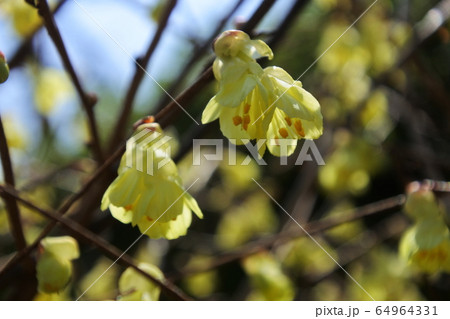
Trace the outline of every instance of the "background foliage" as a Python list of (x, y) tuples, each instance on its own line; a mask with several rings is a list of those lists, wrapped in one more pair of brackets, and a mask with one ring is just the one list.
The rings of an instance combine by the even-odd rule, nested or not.
[[(441, 268), (425, 270), (399, 254), (399, 242), (406, 231), (418, 223), (412, 212), (404, 213), (405, 193), (418, 189), (435, 191), (436, 202), (448, 233), (448, 185), (432, 183), (410, 184), (427, 179), (438, 181), (449, 179), (450, 46), (449, 1), (388, 0), (370, 1), (332, 0), (296, 1), (224, 1), (223, 9), (197, 1), (118, 1), (78, 2), (110, 32), (108, 37), (73, 0), (49, 1), (63, 40), (58, 42), (46, 1), (39, 1), (38, 10), (24, 1), (1, 0), (0, 5), (0, 46), (11, 68), (9, 80), (0, 86), (0, 112), (8, 146), (2, 145), (3, 183), (0, 216), (0, 299), (53, 300), (87, 300), (124, 299), (139, 274), (130, 269), (126, 271), (127, 282), (118, 279), (128, 266), (148, 262), (162, 270), (151, 268), (150, 274), (163, 282), (161, 299), (177, 298), (178, 288), (194, 299), (207, 300), (370, 300), (369, 296), (329, 258), (333, 257), (377, 300), (450, 300), (450, 256)], [(224, 162), (205, 162), (199, 167), (192, 166), (192, 138), (223, 138), (217, 122), (199, 127), (177, 107), (150, 77), (154, 77), (197, 121), (216, 88), (210, 70), (212, 41), (223, 29), (240, 28), (271, 45), (276, 58), (270, 63), (284, 68), (320, 101), (324, 118), (324, 134), (316, 143), (327, 165), (319, 166), (312, 162), (294, 165), (301, 147), (288, 159), (288, 165), (281, 165), (279, 158), (266, 154), (267, 167), (255, 164), (231, 166)], [(177, 142), (175, 158), (186, 186), (200, 178), (190, 191), (202, 208), (204, 219), (194, 221), (186, 236), (172, 241), (142, 238), (114, 265), (95, 283), (91, 285), (140, 234), (137, 228), (122, 224), (99, 208), (102, 194), (115, 176), (123, 145), (135, 121), (151, 113)], [(51, 294), (38, 293), (35, 270), (39, 249), (37, 239), (45, 228), (51, 236), (73, 236), (80, 244), (80, 257), (73, 262), (72, 281), (62, 292)], [(329, 256), (298, 227), (251, 179), (261, 184), (299, 224), (305, 225)], [(13, 182), (4, 161), (8, 147), (13, 169)], [(59, 213), (66, 213), (61, 226), (47, 226)], [(239, 147), (238, 164), (248, 153), (245, 147)], [(427, 216), (433, 208), (425, 204), (418, 213)], [(20, 213), (20, 220), (11, 219), (16, 204)], [(154, 291), (158, 283), (135, 288)], [(148, 68), (148, 75), (136, 66), (133, 59)], [(68, 61), (61, 59), (61, 46), (67, 49)], [(20, 244), (20, 228), (26, 241)], [(140, 300), (145, 294), (131, 296)]]

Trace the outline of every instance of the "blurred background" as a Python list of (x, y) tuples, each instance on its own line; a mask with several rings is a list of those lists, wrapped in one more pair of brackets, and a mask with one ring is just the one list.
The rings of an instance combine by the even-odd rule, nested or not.
[[(279, 158), (266, 154), (264, 158), (269, 165), (259, 167), (253, 159), (249, 165), (230, 166), (225, 162), (207, 162), (198, 167), (192, 166), (192, 138), (223, 138), (217, 121), (198, 128), (184, 112), (172, 114), (165, 131), (176, 140), (176, 160), (185, 186), (200, 178), (190, 191), (199, 203), (205, 217), (194, 221), (186, 236), (173, 241), (142, 238), (128, 253), (138, 260), (155, 264), (185, 292), (199, 300), (370, 300), (369, 296), (354, 283), (319, 246), (308, 238), (292, 238), (291, 234), (302, 230), (251, 179), (257, 180), (301, 225), (328, 218), (338, 218), (355, 213), (355, 208), (403, 194), (408, 183), (425, 179), (445, 180), (449, 179), (450, 63), (450, 1), (384, 0), (236, 1), (179, 0), (171, 13), (160, 40), (147, 66), (148, 75), (144, 77), (122, 131), (132, 133), (132, 123), (145, 116), (154, 114), (171, 101), (160, 86), (174, 96), (191, 86), (214, 58), (211, 46), (214, 37), (224, 30), (243, 27), (264, 3), (269, 7), (249, 34), (267, 42), (273, 49), (275, 57), (272, 61), (261, 60), (261, 64), (281, 66), (320, 101), (324, 121), (324, 134), (316, 143), (325, 162), (323, 167), (311, 162), (295, 165), (301, 147), (281, 166)], [(98, 166), (88, 144), (90, 137), (87, 120), (76, 91), (36, 10), (24, 1), (0, 0), (0, 49), (5, 55), (11, 67), (9, 80), (0, 86), (0, 110), (12, 159), (17, 188), (41, 206), (56, 209), (70, 195), (78, 191)], [(168, 1), (156, 0), (49, 1), (72, 63), (86, 91), (96, 94), (98, 101), (94, 108), (101, 144), (106, 151), (136, 69), (133, 59), (139, 60), (151, 42)], [(402, 211), (401, 205), (393, 205), (376, 213), (314, 235), (317, 241), (377, 300), (450, 300), (450, 276), (444, 271), (425, 272), (410, 265), (399, 253), (399, 241), (412, 222)], [(82, 293), (112, 262), (87, 243), (81, 243), (81, 257), (75, 261), (72, 282), (63, 293), (50, 295), (32, 293), (26, 295), (18, 291), (14, 283), (28, 279), (11, 270), (8, 279), (0, 280), (0, 299), (72, 300)], [(108, 184), (107, 179), (93, 191), (99, 194), (78, 203), (71, 213), (73, 218), (124, 251), (139, 235), (138, 229), (121, 223), (99, 208), (102, 193)], [(115, 265), (83, 296), (84, 300), (114, 299), (118, 296), (117, 280), (124, 267)], [(10, 233), (6, 211), (2, 202), (0, 213), (0, 266), (5, 264), (15, 252), (14, 240)], [(210, 80), (183, 105), (198, 121), (205, 106), (216, 90), (216, 83)], [(21, 206), (22, 222), (27, 242), (32, 242), (47, 223), (47, 219)], [(449, 197), (438, 193), (438, 199), (448, 219)], [(238, 165), (249, 153), (245, 147), (238, 147)], [(67, 234), (63, 228), (56, 227), (51, 235)], [(114, 177), (116, 162), (109, 173)]]

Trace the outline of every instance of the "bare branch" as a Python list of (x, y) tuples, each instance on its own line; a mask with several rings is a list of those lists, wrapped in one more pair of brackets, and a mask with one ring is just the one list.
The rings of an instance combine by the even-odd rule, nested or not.
[[(99, 179), (109, 168), (123, 153), (125, 149), (125, 144), (117, 149), (115, 153), (110, 156), (94, 173), (86, 183), (79, 191), (68, 198), (57, 211), (57, 214), (62, 215), (68, 212), (74, 203), (86, 194), (89, 190)], [(11, 259), (8, 262), (0, 271), (0, 279), (7, 274), (7, 272), (11, 269), (25, 257), (33, 251), (38, 245), (40, 241), (48, 235), (53, 228), (57, 225), (57, 221), (53, 221), (48, 224), (31, 245), (21, 250)]]
[[(235, 251), (226, 253), (215, 258), (212, 262), (204, 264), (200, 267), (190, 268), (181, 271), (180, 273), (169, 276), (171, 280), (175, 281), (186, 276), (211, 270), (233, 262), (239, 261), (243, 258), (250, 256), (275, 245), (279, 245), (288, 241), (306, 236), (306, 233), (296, 230), (261, 239), (257, 241), (249, 243), (243, 247)], [(303, 227), (311, 235), (323, 232), (334, 227), (363, 218), (367, 216), (377, 214), (396, 207), (403, 205), (405, 201), (405, 195), (399, 195), (366, 205), (354, 210), (348, 215), (336, 217), (330, 217), (324, 220), (309, 223)]]
[(64, 43), (51, 11), (46, 0), (42, 0), (38, 2), (38, 11), (44, 21), (44, 23), (49, 35), (53, 42), (62, 60), (63, 64), (71, 79), (77, 91), (88, 119), (89, 126), (91, 137), (91, 144), (96, 158), (99, 162), (103, 162), (103, 156), (100, 144), (100, 140), (95, 119), (95, 116), (93, 108), (97, 101), (96, 95), (86, 94), (72, 64), (68, 54)]
[(63, 216), (55, 212), (46, 210), (39, 207), (33, 203), (19, 196), (18, 191), (11, 187), (7, 186), (0, 186), (0, 191), (3, 193), (13, 197), (27, 207), (54, 221), (59, 223), (70, 232), (78, 239), (86, 242), (96, 247), (106, 255), (115, 260), (120, 264), (126, 267), (131, 267), (156, 284), (161, 287), (162, 291), (169, 296), (178, 300), (192, 300), (186, 294), (168, 280), (160, 280), (140, 269), (129, 255), (125, 254), (117, 248), (73, 220)]
[[(25, 59), (31, 54), (31, 47), (32, 41), (37, 32), (41, 29), (42, 25), (39, 25), (32, 31), (29, 34), (21, 44), (9, 61), (9, 65), (10, 69), (17, 67), (22, 64)], [(61, 0), (56, 6), (52, 12), (52, 15), (55, 15), (62, 7), (68, 0)], [(34, 7), (34, 3), (32, 6)]]
[(117, 144), (117, 141), (121, 141), (123, 139), (125, 130), (133, 105), (137, 93), (145, 74), (144, 70), (147, 66), (154, 52), (160, 41), (162, 35), (168, 23), (168, 21), (177, 3), (177, 0), (170, 0), (167, 4), (165, 9), (161, 17), (155, 34), (143, 58), (138, 60), (139, 65), (136, 66), (136, 70), (125, 97), (122, 109), (114, 127), (113, 133), (111, 137), (109, 149), (114, 150)]
[[(11, 229), (12, 234), (15, 240), (16, 246), (18, 251), (21, 251), (26, 248), (26, 243), (25, 238), (23, 232), (19, 208), (15, 199), (7, 194), (3, 194), (3, 199), (4, 199), (7, 210), (9, 222)], [(15, 188), (15, 180), (7, 142), (2, 120), (0, 115), (0, 151), (3, 173), (5, 184)]]
[[(219, 32), (223, 29), (225, 25), (238, 8), (243, 4), (244, 0), (238, 0), (228, 14), (218, 23), (216, 27), (213, 31), (210, 36), (202, 45), (197, 47), (195, 51), (192, 54), (189, 60), (185, 64), (182, 70), (176, 78), (171, 84), (167, 91), (170, 95), (174, 95), (178, 90), (181, 85), (185, 80), (187, 76), (192, 69), (203, 55), (210, 49), (213, 41), (217, 36)], [(156, 108), (158, 113), (166, 104), (170, 102), (168, 95), (164, 94), (158, 104)]]

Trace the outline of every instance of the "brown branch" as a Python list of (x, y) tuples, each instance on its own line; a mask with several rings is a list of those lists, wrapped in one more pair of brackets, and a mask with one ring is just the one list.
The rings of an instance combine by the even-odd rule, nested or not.
[[(19, 208), (15, 199), (5, 193), (3, 197), (7, 210), (9, 223), (11, 228), (11, 232), (15, 241), (16, 247), (19, 252), (26, 248), (26, 243), (22, 227)], [(8, 146), (6, 136), (4, 129), (2, 120), (0, 115), (0, 153), (5, 184), (15, 188), (15, 180)]]
[(272, 48), (277, 45), (285, 35), (297, 17), (302, 11), (305, 7), (311, 0), (296, 0), (296, 1), (283, 21), (277, 28), (277, 30), (272, 34), (271, 39), (267, 44)]
[(275, 4), (275, 0), (264, 0), (252, 16), (245, 24), (242, 28), (241, 30), (247, 33), (251, 33), (253, 30), (272, 7)]
[[(30, 32), (10, 59), (8, 64), (11, 69), (17, 67), (23, 63), (27, 56), (31, 54), (31, 49), (32, 41), (37, 32), (41, 29), (42, 25), (40, 25)], [(52, 15), (55, 15), (62, 7), (68, 0), (61, 0), (56, 6), (52, 12)], [(34, 7), (34, 3), (32, 6)]]
[(98, 132), (93, 108), (97, 101), (96, 96), (85, 92), (72, 64), (61, 35), (48, 5), (47, 0), (40, 0), (37, 6), (38, 12), (43, 19), (44, 23), (49, 35), (53, 42), (60, 56), (64, 66), (70, 77), (75, 87), (87, 116), (91, 137), (90, 143), (96, 158), (101, 163), (103, 160), (103, 155), (100, 144), (100, 140)]
[(192, 54), (190, 58), (185, 64), (182, 70), (167, 90), (168, 94), (164, 94), (158, 104), (156, 108), (158, 113), (166, 104), (170, 102), (170, 96), (174, 95), (185, 80), (189, 73), (196, 64), (197, 61), (211, 48), (211, 44), (217, 36), (219, 32), (223, 29), (226, 24), (231, 17), (243, 3), (245, 0), (238, 0), (231, 10), (228, 13), (217, 25), (213, 31), (208, 39), (200, 46), (198, 46)]
[[(179, 273), (168, 276), (172, 281), (176, 281), (183, 277), (211, 270), (233, 262), (235, 262), (273, 246), (287, 242), (291, 240), (307, 236), (305, 232), (297, 230), (284, 233), (265, 238), (249, 243), (243, 247), (232, 252), (229, 252), (219, 256), (211, 262), (200, 267), (190, 268), (183, 270)], [(367, 216), (377, 214), (396, 207), (403, 205), (405, 201), (405, 195), (399, 195), (366, 205), (352, 211), (352, 214), (338, 217), (330, 217), (320, 221), (310, 223), (304, 226), (305, 231), (312, 235), (323, 232), (339, 225), (357, 220)]]
[(427, 179), (421, 182), (417, 181), (412, 182), (407, 185), (407, 192), (409, 193), (421, 190), (424, 191), (424, 190), (428, 191), (441, 192), (447, 193), (450, 192), (450, 182), (446, 181), (439, 181)]
[(163, 128), (172, 122), (174, 114), (180, 111), (179, 105), (184, 105), (206, 86), (213, 78), (212, 66), (210, 66), (190, 87), (185, 90), (174, 100), (173, 100), (167, 105), (159, 112), (155, 116), (155, 121), (160, 123)]
[[(429, 10), (422, 20), (415, 24), (414, 29), (414, 33), (406, 47), (401, 54), (394, 66), (385, 72), (378, 75), (374, 81), (380, 84), (389, 83), (388, 79), (390, 74), (398, 68), (402, 67), (426, 41), (433, 34), (450, 18), (450, 0), (443, 0), (436, 5), (436, 6)], [(434, 18), (437, 14), (441, 17), (438, 19)]]
[[(377, 224), (372, 231), (365, 232), (356, 238), (338, 248), (336, 252), (339, 257), (339, 265), (343, 267), (363, 256), (371, 250), (385, 241), (402, 233), (406, 229), (408, 224), (407, 219), (404, 215), (396, 214), (395, 215), (384, 220)], [(327, 272), (316, 275), (310, 276), (304, 279), (313, 286), (342, 268), (335, 266)]]
[(13, 197), (27, 207), (54, 221), (59, 223), (70, 232), (79, 240), (84, 241), (95, 246), (106, 255), (113, 259), (118, 263), (126, 267), (131, 267), (150, 280), (159, 286), (162, 290), (167, 295), (177, 300), (192, 300), (186, 294), (168, 280), (160, 280), (140, 269), (129, 255), (126, 255), (127, 250), (131, 248), (131, 246), (123, 252), (102, 238), (93, 233), (73, 220), (59, 214), (55, 212), (43, 209), (37, 206), (33, 203), (21, 197), (17, 190), (9, 186), (0, 186), (0, 192)]
[(170, 0), (167, 4), (163, 13), (161, 16), (156, 32), (143, 58), (138, 60), (135, 73), (127, 91), (121, 112), (114, 127), (113, 133), (110, 140), (109, 150), (114, 150), (118, 141), (121, 141), (124, 137), (125, 131), (137, 92), (144, 77), (146, 68), (154, 52), (160, 41), (162, 35), (168, 23), (170, 17), (177, 3), (177, 0)]
[[(174, 100), (173, 100), (162, 109), (155, 116), (155, 120), (163, 126), (165, 126), (172, 122), (173, 122), (175, 115), (181, 111), (179, 105), (185, 105), (213, 79), (212, 65), (210, 65), (190, 87), (185, 90)], [(244, 25), (241, 30), (248, 33), (256, 26), (271, 8), (275, 2), (274, 0), (264, 0), (251, 17)]]
[[(57, 211), (57, 214), (62, 215), (69, 211), (73, 204), (89, 191), (91, 187), (105, 172), (123, 153), (125, 149), (125, 143), (117, 149), (115, 153), (110, 156), (94, 173), (82, 188), (76, 193), (70, 196), (62, 205)], [(53, 221), (48, 224), (35, 240), (35, 241), (24, 249), (19, 251), (13, 258), (9, 260), (7, 264), (0, 270), (0, 279), (7, 274), (10, 269), (11, 269), (17, 264), (25, 257), (33, 251), (38, 246), (40, 241), (47, 236), (50, 232), (57, 224), (57, 222)]]
[[(86, 202), (97, 205), (97, 197), (103, 193), (108, 185), (104, 183), (91, 192), (87, 193), (94, 183), (100, 180), (105, 172), (121, 155), (125, 150), (125, 144), (124, 142), (108, 160), (104, 162), (102, 166), (98, 168), (92, 177), (83, 187), (79, 192), (73, 195), (56, 211), (61, 215), (67, 212), (78, 199), (87, 194)], [(0, 280), (11, 269), (38, 246), (40, 240), (46, 236), (53, 228), (58, 223), (51, 222), (42, 232), (35, 241), (24, 250), (16, 254), (0, 271)], [(185, 103), (203, 89), (205, 85), (209, 83), (213, 78), (212, 67), (209, 67), (197, 80), (197, 81), (178, 96), (176, 100), (179, 103)], [(173, 121), (173, 114), (179, 109), (176, 102), (173, 101), (155, 115), (155, 119), (164, 127)], [(267, 13), (275, 1), (264, 1), (256, 11), (249, 21), (250, 25), (255, 25), (265, 16), (261, 13)], [(82, 208), (86, 212), (90, 209)], [(243, 29), (249, 29), (245, 25)]]

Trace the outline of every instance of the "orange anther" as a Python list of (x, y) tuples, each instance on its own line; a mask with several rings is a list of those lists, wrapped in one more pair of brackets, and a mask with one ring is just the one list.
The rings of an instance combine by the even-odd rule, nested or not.
[(296, 131), (300, 136), (304, 137), (305, 135), (304, 130), (302, 124), (300, 120), (296, 120), (294, 124)]
[(232, 119), (235, 126), (237, 126), (242, 123), (242, 118), (239, 116), (234, 116)]
[(285, 128), (280, 128), (278, 131), (280, 135), (284, 138), (285, 138), (289, 135), (287, 129)]

